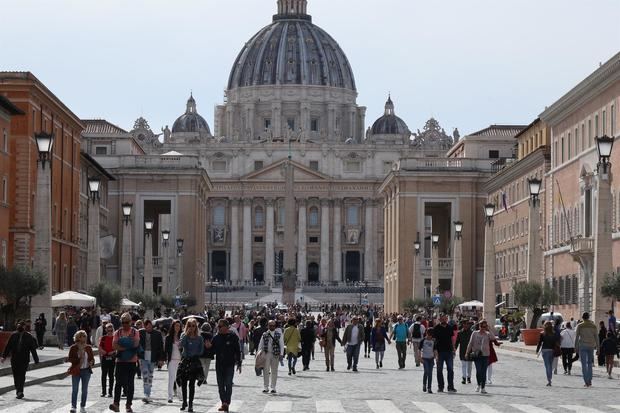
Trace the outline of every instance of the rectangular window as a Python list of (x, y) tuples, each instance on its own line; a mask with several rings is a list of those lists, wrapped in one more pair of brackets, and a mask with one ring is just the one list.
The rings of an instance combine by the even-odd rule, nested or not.
[(8, 201), (8, 182), (6, 177), (3, 177), (2, 180), (2, 194), (1, 192), (2, 198), (2, 202), (6, 204)]
[(254, 238), (254, 242), (257, 243), (263, 243), (263, 236), (255, 236)]
[(579, 144), (579, 138), (578, 134), (579, 130), (578, 128), (575, 128), (574, 132), (575, 142), (575, 151), (576, 155), (582, 151), (583, 151), (583, 144), (580, 149)]
[(557, 166), (558, 164), (558, 158), (559, 160), (558, 151), (558, 143), (556, 140), (554, 143), (554, 166)]
[(345, 173), (346, 172), (351, 172), (349, 173), (357, 172), (361, 172), (361, 163), (360, 161), (352, 160), (346, 160), (344, 166)]
[(616, 116), (615, 105), (612, 104), (611, 107), (611, 121), (610, 132), (612, 136), (615, 136), (616, 120)]
[(285, 224), (285, 210), (284, 206), (280, 206), (278, 209), (278, 225), (280, 226), (284, 226)]
[(353, 205), (347, 207), (347, 224), (351, 226), (354, 226), (359, 225), (359, 206)]
[(392, 161), (384, 161), (383, 166), (384, 166), (383, 169), (384, 174), (386, 174), (386, 175), (390, 173), (392, 169)]
[(563, 165), (564, 161), (565, 151), (564, 143), (564, 139), (562, 136), (561, 141), (561, 150), (560, 161)]
[(96, 147), (95, 150), (95, 154), (98, 155), (107, 155), (107, 147)]
[(591, 147), (592, 145), (592, 121), (590, 118), (588, 121), (588, 147)]
[(3, 128), (3, 145), (2, 147), (4, 152), (8, 152), (8, 134), (7, 130)]
[(572, 155), (572, 147), (571, 134), (569, 131), (567, 138), (568, 147), (567, 150), (567, 159), (570, 160)]
[(310, 161), (309, 163), (309, 167), (311, 170), (318, 171), (319, 169), (319, 161)]
[(605, 135), (606, 133), (606, 110), (603, 110), (602, 113), (602, 135)]
[(216, 226), (221, 226), (225, 225), (225, 207), (221, 205), (217, 205), (213, 210), (213, 224)]
[(263, 161), (254, 161), (254, 170), (257, 171), (263, 168)]
[(227, 169), (227, 162), (224, 160), (218, 160), (212, 162), (212, 170), (216, 172), (225, 172)]
[(294, 131), (295, 129), (295, 119), (293, 118), (288, 118), (287, 120), (287, 124), (288, 128), (289, 128)]
[(599, 118), (598, 113), (595, 117), (594, 132), (595, 136), (599, 136)]
[(309, 239), (309, 243), (313, 244), (317, 244), (319, 242), (319, 238), (316, 236), (310, 236)]
[(311, 131), (314, 132), (318, 132), (319, 130), (319, 119), (315, 118), (311, 119)]
[(583, 123), (582, 122), (581, 129), (581, 134), (582, 150), (585, 150), (586, 148), (585, 128), (585, 124)]
[(489, 150), (488, 152), (490, 160), (491, 159), (498, 159), (499, 157), (499, 151), (497, 150)]
[(264, 121), (264, 130), (267, 131), (271, 128), (271, 119), (269, 118), (265, 118)]

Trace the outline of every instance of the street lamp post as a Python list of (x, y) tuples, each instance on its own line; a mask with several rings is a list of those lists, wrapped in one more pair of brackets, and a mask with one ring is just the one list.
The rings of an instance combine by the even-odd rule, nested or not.
[(493, 218), (495, 211), (495, 204), (489, 203), (484, 206), (485, 222), (485, 244), (484, 267), (483, 304), (483, 317), (490, 323), (494, 324), (496, 311), (495, 306), (496, 297), (495, 278), (496, 267), (495, 264), (495, 251), (493, 235)]
[(180, 238), (176, 240), (177, 244), (177, 284), (176, 288), (177, 292), (181, 290), (180, 289), (182, 284), (183, 276), (183, 254), (184, 240)]
[[(31, 320), (37, 318), (40, 313), (44, 313), (49, 321), (52, 317), (51, 304), (51, 299), (53, 288), (53, 282), (51, 248), (52, 244), (51, 223), (51, 166), (52, 150), (54, 142), (54, 134), (48, 134), (40, 131), (35, 137), (39, 157), (37, 165), (36, 188), (36, 202), (34, 202), (34, 217), (33, 221), (35, 233), (34, 240), (34, 269), (47, 276), (47, 288), (43, 294), (31, 298)], [(45, 168), (46, 161), (50, 161), (50, 168)]]
[(537, 178), (532, 178), (528, 180), (530, 195), (529, 203), (530, 205), (529, 211), (528, 234), (528, 253), (527, 282), (533, 281), (542, 282), (542, 254), (539, 246), (540, 208), (540, 201), (539, 197), (542, 184), (541, 180)]
[(147, 219), (144, 224), (144, 237), (145, 241), (144, 264), (144, 282), (143, 289), (145, 294), (152, 295), (153, 293), (153, 262), (152, 239), (152, 232), (154, 224), (153, 220)]
[(431, 296), (439, 293), (439, 234), (432, 233), (431, 240), (432, 244), (431, 253)]
[(125, 293), (129, 292), (132, 288), (133, 281), (132, 268), (133, 270), (132, 255), (131, 230), (131, 216), (133, 204), (126, 202), (122, 204), (121, 209), (123, 218), (122, 237), (122, 251), (121, 274), (121, 283), (122, 291)]
[(161, 230), (162, 240), (162, 295), (167, 295), (170, 293), (169, 270), (169, 250), (168, 252), (170, 232), (168, 229)]
[(88, 224), (87, 263), (85, 285), (81, 285), (84, 289), (89, 290), (94, 285), (101, 281), (101, 276), (100, 265), (101, 261), (100, 256), (100, 210), (99, 206), (101, 182), (101, 177), (92, 176), (88, 178), (88, 187), (90, 200), (93, 202), (88, 205)]
[(455, 235), (454, 246), (453, 277), (451, 288), (453, 296), (459, 297), (463, 297), (463, 278), (462, 255), (462, 240), (463, 222), (459, 221), (455, 221), (454, 224)]
[(412, 299), (420, 298), (424, 297), (423, 291), (424, 289), (424, 280), (420, 273), (418, 274), (420, 266), (419, 265), (419, 257), (421, 245), (419, 238), (419, 233), (418, 231), (416, 241), (414, 241), (413, 271), (412, 288)]
[(612, 195), (611, 190), (612, 176), (610, 159), (614, 143), (614, 137), (603, 136), (595, 138), (597, 146), (598, 156), (597, 173), (596, 221), (594, 241), (594, 264), (592, 278), (592, 312), (591, 319), (596, 322), (606, 321), (606, 314), (611, 305), (611, 301), (603, 296), (601, 292), (604, 280), (613, 273), (612, 248)]

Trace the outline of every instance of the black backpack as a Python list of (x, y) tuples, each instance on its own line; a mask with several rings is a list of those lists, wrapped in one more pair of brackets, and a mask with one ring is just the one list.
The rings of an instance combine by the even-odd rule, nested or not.
[(413, 327), (412, 336), (413, 339), (421, 338), (421, 327), (420, 329), (421, 324), (419, 323), (415, 323)]

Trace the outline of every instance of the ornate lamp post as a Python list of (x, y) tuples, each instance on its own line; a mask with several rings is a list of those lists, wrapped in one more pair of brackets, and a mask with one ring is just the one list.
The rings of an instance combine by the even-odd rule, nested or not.
[(413, 268), (412, 291), (412, 298), (414, 299), (423, 297), (424, 283), (423, 278), (418, 272), (420, 267), (419, 264), (419, 257), (421, 245), (419, 238), (419, 232), (418, 232), (416, 240), (413, 245), (414, 247)]
[(153, 261), (152, 240), (152, 236), (151, 236), (154, 224), (153, 220), (147, 219), (144, 223), (145, 246), (144, 259), (144, 283), (143, 288), (145, 294), (152, 295), (153, 293)]
[(431, 295), (438, 294), (439, 292), (439, 234), (434, 234), (431, 235), (432, 248), (431, 265)]
[(486, 222), (485, 231), (485, 244), (484, 267), (484, 275), (483, 298), (484, 303), (483, 312), (483, 317), (490, 323), (494, 324), (496, 311), (495, 306), (496, 297), (495, 278), (496, 267), (495, 264), (495, 252), (493, 232), (493, 218), (495, 211), (495, 204), (489, 203), (484, 206), (485, 222)]
[(177, 244), (177, 279), (176, 289), (177, 295), (180, 290), (183, 278), (183, 256), (184, 240), (180, 238), (176, 240)]
[(133, 267), (132, 258), (131, 227), (131, 214), (133, 205), (128, 202), (124, 202), (121, 207), (124, 226), (122, 228), (122, 251), (121, 274), (121, 283), (122, 291), (126, 293), (132, 289), (133, 285), (133, 278), (132, 271)]
[(453, 278), (451, 287), (453, 295), (459, 297), (463, 297), (463, 279), (462, 256), (462, 240), (463, 222), (459, 221), (455, 221), (454, 226), (455, 233), (454, 248)]
[(36, 186), (36, 201), (34, 204), (34, 228), (35, 232), (34, 243), (34, 268), (47, 276), (47, 287), (46, 292), (38, 296), (32, 297), (31, 304), (31, 317), (33, 320), (41, 313), (45, 313), (49, 321), (52, 317), (51, 304), (51, 299), (53, 288), (53, 282), (51, 248), (52, 241), (51, 226), (51, 179), (50, 168), (45, 168), (46, 161), (51, 161), (54, 139), (54, 134), (48, 134), (44, 132), (35, 134), (35, 138), (39, 156), (37, 169)]
[(169, 276), (169, 253), (168, 249), (169, 245), (170, 232), (167, 228), (161, 231), (162, 239), (162, 279), (161, 283), (162, 291), (162, 295), (166, 295), (169, 294), (170, 287)]
[(529, 204), (530, 202), (528, 229), (528, 256), (527, 277), (527, 281), (541, 281), (542, 267), (542, 252), (539, 247), (538, 236), (539, 238), (540, 216), (540, 201), (539, 196), (542, 184), (541, 180), (537, 178), (530, 178), (528, 182), (530, 194)]
[(96, 176), (88, 177), (88, 186), (89, 196), (92, 203), (88, 208), (88, 233), (87, 256), (86, 283), (83, 287), (88, 290), (92, 286), (101, 281), (100, 272), (100, 210), (99, 206), (101, 182), (101, 178)]
[(610, 300), (602, 297), (601, 288), (606, 277), (612, 274), (613, 269), (612, 252), (612, 198), (611, 189), (612, 177), (610, 160), (615, 138), (606, 136), (595, 138), (598, 154), (597, 173), (596, 222), (594, 240), (594, 262), (592, 282), (592, 309), (591, 320), (595, 322), (606, 321), (606, 314), (611, 304)]

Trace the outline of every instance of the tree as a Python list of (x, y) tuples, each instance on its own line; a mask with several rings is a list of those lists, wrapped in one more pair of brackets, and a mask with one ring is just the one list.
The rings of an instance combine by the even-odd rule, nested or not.
[(601, 288), (601, 292), (604, 297), (617, 301), (620, 299), (620, 272), (616, 273), (612, 273), (611, 275), (607, 276)]
[(151, 294), (145, 294), (144, 292), (137, 290), (132, 290), (129, 294), (129, 299), (134, 302), (138, 303), (147, 310), (152, 310), (156, 308), (161, 304), (159, 298)]
[(513, 287), (513, 292), (515, 301), (518, 306), (528, 308), (532, 313), (532, 319), (530, 325), (530, 329), (535, 329), (539, 319), (543, 313), (545, 308), (555, 303), (558, 298), (557, 293), (547, 284), (542, 284), (538, 282), (530, 282), (522, 281), (517, 283)]
[(432, 300), (429, 298), (418, 299), (408, 298), (403, 302), (403, 306), (404, 310), (413, 313), (419, 312), (421, 307), (425, 312), (429, 308), (433, 306)]
[(438, 307), (440, 312), (452, 316), (455, 310), (458, 305), (464, 302), (463, 298), (454, 296), (450, 298), (442, 297), (441, 299), (441, 303)]
[(111, 284), (105, 282), (101, 282), (92, 286), (89, 292), (92, 296), (96, 298), (98, 305), (102, 308), (111, 310), (116, 309), (120, 306), (122, 297), (122, 293), (120, 289), (117, 285)]
[(15, 317), (18, 311), (29, 308), (29, 299), (30, 297), (42, 294), (47, 290), (47, 276), (40, 272), (27, 267), (17, 266), (9, 270), (4, 267), (0, 267), (0, 309), (3, 314), (3, 324), (6, 329), (12, 329), (15, 321)]

